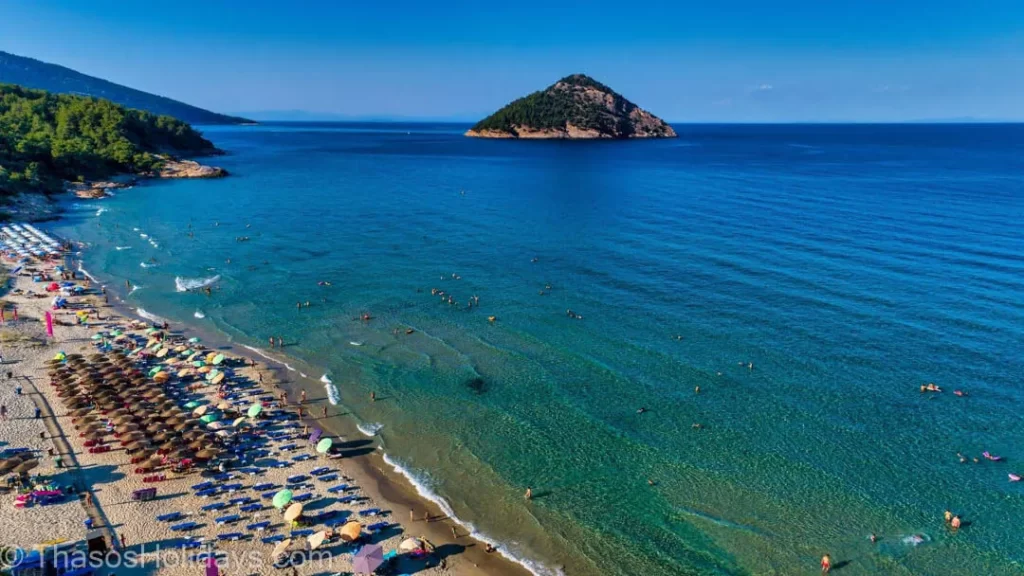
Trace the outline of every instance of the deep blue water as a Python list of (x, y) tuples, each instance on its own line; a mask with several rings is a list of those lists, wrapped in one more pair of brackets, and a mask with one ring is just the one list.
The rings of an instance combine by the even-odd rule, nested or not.
[[(1008, 482), (1007, 472), (1024, 473), (1024, 234), (1024, 125), (796, 126), (678, 126), (679, 139), (644, 142), (518, 142), (466, 139), (455, 125), (284, 124), (207, 130), (207, 136), (231, 154), (215, 160), (233, 173), (224, 180), (146, 183), (99, 204), (81, 205), (58, 231), (88, 243), (84, 268), (117, 286), (127, 279), (139, 287), (127, 300), (153, 314), (219, 331), (243, 344), (264, 348), (268, 335), (283, 336), (297, 368), (315, 380), (326, 372), (340, 388), (343, 403), (365, 429), (376, 424), (390, 459), (450, 504), (456, 515), (544, 573), (565, 565), (567, 574), (813, 574), (824, 551), (846, 564), (841, 574), (1020, 574), (1024, 569), (1024, 485)], [(221, 276), (213, 296), (176, 291), (175, 277), (194, 280)], [(956, 535), (944, 529), (941, 512), (949, 507), (970, 523)], [(972, 459), (987, 449), (1006, 461), (960, 464), (957, 451)], [(942, 386), (942, 394), (918, 392), (927, 381)], [(528, 485), (540, 496), (527, 505), (521, 496)], [(431, 289), (452, 294), (458, 306), (445, 303)], [(465, 309), (474, 294), (481, 305)]]

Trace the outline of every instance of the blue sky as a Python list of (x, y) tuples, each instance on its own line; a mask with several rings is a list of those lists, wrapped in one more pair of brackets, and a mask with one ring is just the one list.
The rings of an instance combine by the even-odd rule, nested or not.
[(570, 2), (521, 0), (507, 3), (423, 1), (361, 2), (180, 0), (173, 2), (0, 0), (0, 49), (40, 59), (221, 112), (238, 113), (267, 110), (300, 110), (351, 116), (474, 119), (572, 72), (585, 72), (616, 89), (641, 106), (671, 121), (894, 121), (955, 118), (1024, 120), (1024, 1), (868, 0), (717, 0), (661, 2)]

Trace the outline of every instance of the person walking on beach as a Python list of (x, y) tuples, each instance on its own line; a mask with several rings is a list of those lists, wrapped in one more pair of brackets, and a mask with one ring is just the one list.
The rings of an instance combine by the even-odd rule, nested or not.
[(306, 401), (307, 395), (306, 391), (302, 390), (300, 393), (300, 398), (299, 403), (302, 404)]
[(410, 520), (410, 522), (415, 522), (415, 518), (414, 511), (411, 507), (409, 510)]
[(826, 574), (830, 572), (832, 567), (831, 563), (831, 559), (829, 555), (825, 554), (821, 560), (821, 569), (823, 574)]
[(270, 337), (269, 338), (269, 343), (271, 348), (275, 348), (275, 340), (273, 336), (272, 336)]
[(278, 346), (279, 348), (283, 348), (284, 347), (283, 338), (279, 337), (277, 339)]
[(0, 419), (4, 420), (8, 420), (7, 413), (7, 409), (6, 405), (0, 405)]
[(376, 400), (376, 394), (372, 390), (370, 396), (371, 402), (375, 402)]
[(40, 408), (36, 407), (35, 409), (34, 416), (35, 419), (40, 419), (41, 417), (41, 412)]
[(126, 538), (122, 532), (119, 536), (122, 550), (123, 550), (127, 548)]
[(525, 499), (528, 501), (532, 500), (533, 495), (531, 487), (528, 487), (524, 495)]
[(322, 407), (322, 417), (325, 418), (326, 418), (328, 414), (327, 413), (328, 411), (327, 406), (325, 403)]

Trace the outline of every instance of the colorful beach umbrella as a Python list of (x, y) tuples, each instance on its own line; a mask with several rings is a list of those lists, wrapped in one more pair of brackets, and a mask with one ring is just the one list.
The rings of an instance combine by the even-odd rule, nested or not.
[(272, 500), (272, 504), (275, 508), (280, 509), (282, 508), (290, 502), (293, 496), (292, 490), (284, 489), (275, 494)]
[(352, 565), (353, 572), (369, 574), (373, 573), (383, 562), (383, 550), (379, 545), (373, 544), (364, 546), (353, 556)]
[(207, 424), (214, 422), (218, 419), (217, 415), (213, 414), (206, 414), (200, 418), (200, 421)]
[(357, 540), (361, 533), (362, 527), (359, 522), (352, 521), (345, 524), (340, 531), (341, 537), (343, 541), (350, 542)]
[(313, 550), (317, 549), (326, 539), (326, 531), (320, 531), (306, 538), (309, 543), (310, 549)]
[(287, 509), (284, 514), (284, 520), (287, 522), (292, 522), (300, 517), (302, 513), (303, 509), (303, 505), (297, 502), (291, 504)]
[(225, 356), (222, 354), (218, 354), (212, 359), (212, 364), (217, 365), (221, 364), (225, 359)]
[(254, 418), (260, 414), (262, 410), (262, 404), (256, 403), (249, 407), (247, 414), (249, 417)]
[(333, 440), (330, 438), (322, 438), (316, 446), (316, 450), (318, 453), (325, 454), (330, 450), (333, 444)]

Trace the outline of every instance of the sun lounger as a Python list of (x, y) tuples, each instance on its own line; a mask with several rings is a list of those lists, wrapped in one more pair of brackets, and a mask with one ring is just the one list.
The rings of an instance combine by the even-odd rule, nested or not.
[(303, 537), (312, 535), (315, 531), (312, 529), (303, 529), (299, 530), (295, 530), (290, 533), (291, 538), (299, 537)]
[(239, 469), (239, 472), (244, 473), (248, 475), (255, 475), (259, 474), (263, 472), (261, 468), (255, 467), (246, 467)]
[(343, 517), (339, 517), (335, 518), (332, 518), (324, 522), (324, 525), (331, 528), (335, 528), (339, 526), (344, 525), (348, 520)]
[(217, 481), (223, 481), (231, 479), (232, 477), (231, 473), (230, 473), (224, 472), (226, 473), (222, 473), (212, 476), (212, 480)]
[(214, 487), (215, 488), (208, 488), (195, 493), (195, 495), (201, 497), (206, 498), (211, 497), (215, 495), (219, 492), (218, 488)]
[(342, 485), (335, 486), (327, 489), (327, 492), (332, 493), (344, 492), (349, 488), (349, 484), (340, 484)]
[(271, 536), (261, 538), (261, 543), (267, 544), (276, 543), (285, 540), (285, 534), (276, 534)]
[(246, 526), (246, 529), (250, 531), (261, 531), (266, 530), (269, 526), (271, 521), (261, 521), (263, 522), (253, 523)]
[(240, 505), (245, 505), (250, 503), (251, 498), (247, 497), (241, 497), (228, 500), (228, 504), (231, 506)]
[(182, 549), (190, 549), (201, 548), (204, 544), (203, 539), (186, 539), (179, 543), (178, 547)]
[(277, 492), (278, 491), (272, 490), (271, 491), (265, 492), (260, 495), (261, 499), (268, 500), (272, 499)]
[(323, 482), (332, 482), (338, 479), (338, 473), (331, 473), (316, 477), (318, 478), (316, 479)]
[(357, 497), (358, 496), (352, 495), (349, 496), (346, 496), (338, 499), (339, 504), (340, 503), (350, 503), (354, 501)]
[(312, 469), (309, 474), (313, 476), (317, 476), (325, 474), (331, 470), (330, 467), (325, 466)]
[(285, 468), (291, 466), (291, 462), (281, 461), (276, 461), (267, 465), (270, 467), (275, 468)]
[(170, 513), (164, 514), (156, 516), (156, 520), (162, 522), (170, 522), (178, 520), (184, 516), (181, 512), (172, 512)]
[(358, 511), (358, 515), (362, 517), (377, 516), (381, 515), (381, 508), (371, 508), (364, 510)]
[(202, 506), (201, 509), (203, 511), (210, 511), (219, 510), (227, 507), (227, 504), (224, 502), (215, 502), (210, 504)]
[(233, 492), (242, 489), (243, 485), (240, 483), (235, 483), (233, 484), (226, 484), (221, 487), (222, 490), (228, 492)]
[(186, 531), (191, 530), (197, 527), (198, 523), (190, 521), (181, 524), (173, 525), (169, 528), (173, 531)]
[(305, 475), (295, 475), (288, 477), (286, 483), (289, 484), (298, 484), (306, 481), (309, 477)]
[(292, 501), (297, 502), (304, 502), (308, 501), (314, 497), (312, 493), (307, 492), (299, 495), (293, 496)]
[(313, 456), (309, 454), (301, 454), (293, 457), (292, 458), (293, 461), (299, 462), (303, 462), (309, 460), (313, 458)]
[(262, 510), (263, 508), (262, 504), (258, 503), (249, 504), (241, 507), (239, 509), (241, 512), (248, 513), (256, 512)]
[(385, 529), (391, 525), (391, 523), (384, 521), (386, 522), (380, 522), (372, 524), (366, 527), (366, 530), (370, 532), (376, 532)]
[(275, 483), (262, 483), (253, 486), (253, 491), (261, 492), (275, 488)]
[(236, 541), (245, 538), (245, 534), (238, 532), (231, 532), (233, 533), (219, 534), (217, 535), (217, 539), (223, 541)]
[(218, 525), (230, 524), (236, 522), (241, 519), (241, 516), (237, 514), (232, 514), (224, 516), (215, 519), (215, 523)]
[(285, 451), (291, 451), (296, 449), (297, 448), (297, 444), (293, 443), (285, 445), (279, 447), (280, 450)]
[(210, 488), (214, 487), (214, 482), (207, 481), (192, 486), (191, 489), (197, 491), (201, 491)]

